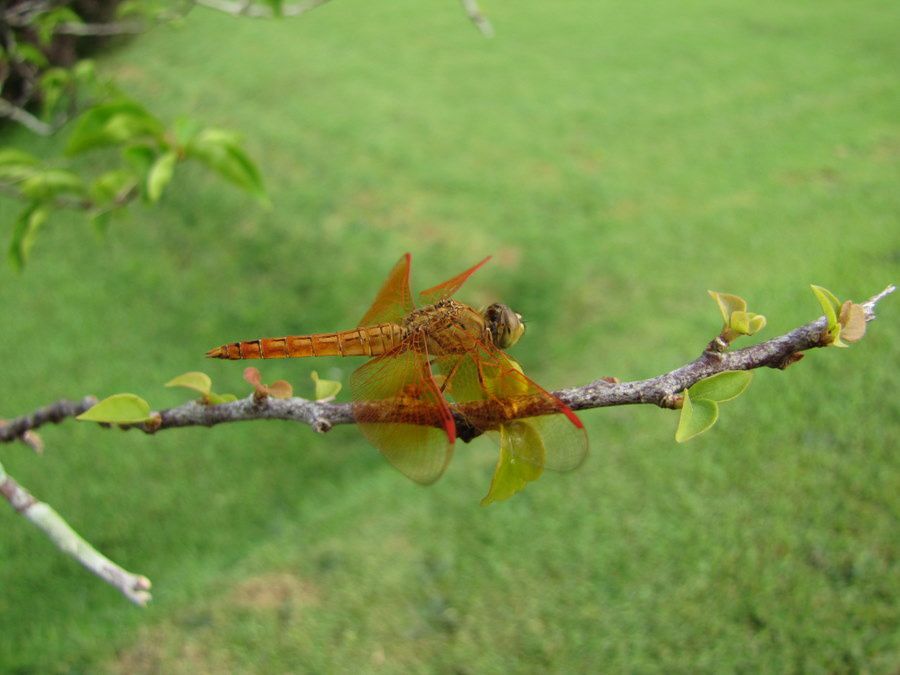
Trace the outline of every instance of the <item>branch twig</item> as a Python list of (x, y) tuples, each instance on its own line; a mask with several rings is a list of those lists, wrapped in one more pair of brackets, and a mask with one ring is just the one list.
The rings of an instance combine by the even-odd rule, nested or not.
[(5, 420), (0, 426), (0, 442), (11, 442), (19, 439), (27, 432), (48, 423), (58, 423), (68, 417), (74, 417), (84, 412), (97, 403), (97, 398), (93, 396), (87, 396), (77, 402), (62, 400), (41, 408), (30, 414), (21, 416), (10, 420)]
[(494, 36), (494, 32), (492, 24), (482, 12), (476, 0), (461, 0), (461, 3), (469, 18), (480, 32), (486, 37), (490, 38)]
[(142, 606), (151, 600), (151, 581), (146, 577), (131, 573), (124, 569), (95, 549), (83, 538), (49, 505), (38, 500), (4, 471), (0, 464), (0, 492), (15, 510), (44, 532), (58, 548), (74, 558), (90, 571), (119, 590), (132, 602)]
[(59, 34), (77, 36), (108, 36), (138, 34), (145, 32), (149, 28), (145, 23), (137, 21), (115, 21), (117, 22), (99, 23), (79, 23), (71, 22), (60, 24), (54, 29), (54, 33)]
[(4, 99), (0, 97), (0, 117), (5, 117), (14, 121), (24, 126), (34, 133), (43, 136), (49, 136), (56, 131), (54, 127), (44, 122), (28, 112)]
[[(580, 387), (553, 392), (557, 397), (574, 410), (634, 404), (653, 404), (667, 408), (675, 407), (677, 395), (695, 383), (720, 372), (731, 370), (750, 370), (763, 367), (782, 369), (791, 363), (793, 355), (822, 345), (821, 339), (826, 327), (826, 317), (821, 317), (790, 332), (750, 347), (726, 353), (706, 351), (694, 361), (668, 373), (640, 381), (618, 382), (601, 379)], [(324, 433), (336, 425), (355, 423), (353, 403), (311, 401), (297, 397), (286, 399), (267, 398), (259, 399), (252, 396), (234, 402), (216, 405), (204, 405), (195, 401), (159, 412), (157, 422), (131, 425), (148, 433), (154, 433), (162, 429), (191, 426), (212, 426), (223, 423), (263, 419), (277, 419), (295, 421), (309, 425), (315, 432)], [(470, 426), (461, 412), (466, 404), (451, 405), (457, 428), (457, 436), (467, 442), (482, 432)], [(863, 304), (867, 321), (875, 320), (875, 305), (896, 289), (890, 286)], [(403, 413), (399, 412), (397, 419), (385, 416), (384, 421), (403, 421)]]

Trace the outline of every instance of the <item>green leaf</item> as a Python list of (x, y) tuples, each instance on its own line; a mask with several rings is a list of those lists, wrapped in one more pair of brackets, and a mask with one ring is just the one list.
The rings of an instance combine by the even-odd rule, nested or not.
[(677, 442), (682, 443), (706, 431), (714, 425), (718, 417), (718, 404), (714, 401), (702, 399), (692, 402), (689, 392), (685, 390), (683, 404), (675, 437)]
[(205, 396), (209, 395), (211, 391), (211, 380), (209, 376), (202, 372), (196, 371), (190, 371), (174, 378), (165, 384), (166, 387), (181, 387), (193, 390)]
[(136, 102), (126, 99), (120, 99), (115, 101), (103, 103), (87, 109), (77, 120), (68, 141), (66, 150), (70, 155), (109, 145), (116, 145), (141, 138), (150, 137), (162, 145), (165, 130), (162, 123)]
[(153, 146), (143, 143), (138, 143), (129, 145), (122, 149), (121, 155), (139, 174), (144, 175), (150, 170), (156, 160), (157, 153)]
[(811, 284), (811, 288), (819, 302), (827, 319), (829, 332), (831, 331), (838, 322), (838, 313), (841, 307), (841, 303), (833, 293), (823, 287)]
[(35, 174), (21, 182), (20, 189), (23, 194), (33, 200), (48, 200), (60, 194), (82, 194), (86, 193), (86, 187), (81, 177), (72, 172), (58, 169), (48, 169)]
[(334, 399), (341, 390), (342, 386), (341, 382), (321, 379), (316, 371), (312, 371), (310, 376), (314, 383), (315, 387), (315, 391), (314, 396), (315, 400), (324, 401), (329, 401)]
[(696, 383), (688, 389), (693, 400), (706, 399), (718, 402), (724, 402), (736, 398), (746, 390), (752, 379), (752, 373), (748, 371), (724, 371)]
[(259, 170), (239, 144), (234, 134), (222, 130), (208, 129), (199, 133), (184, 149), (185, 156), (196, 159), (215, 171), (222, 177), (255, 196), (258, 200), (267, 205), (268, 199)]
[(49, 214), (49, 207), (36, 202), (29, 205), (19, 216), (14, 227), (8, 254), (10, 262), (16, 270), (21, 270), (27, 261), (38, 229), (43, 225)]
[(82, 86), (93, 82), (96, 78), (96, 71), (95, 62), (91, 59), (81, 59), (76, 63), (72, 69), (72, 74), (78, 82)]
[(12, 148), (5, 148), (0, 151), (0, 180), (12, 182), (20, 182), (36, 174), (39, 170), (39, 161), (33, 156), (23, 151)]
[(154, 418), (150, 415), (150, 406), (145, 400), (133, 394), (125, 393), (111, 396), (99, 402), (87, 411), (75, 418), (80, 421), (89, 421), (118, 424), (132, 424), (150, 421)]
[(710, 291), (708, 293), (718, 305), (723, 318), (724, 323), (727, 327), (730, 322), (731, 315), (737, 311), (746, 311), (747, 307), (747, 303), (742, 297), (732, 294)]
[(839, 322), (834, 327), (827, 331), (829, 338), (826, 343), (830, 346), (841, 348), (848, 348), (849, 346), (841, 338), (843, 328)]
[(163, 191), (171, 180), (178, 157), (176, 151), (169, 151), (161, 155), (152, 166), (147, 176), (147, 195), (150, 201), (154, 203), (158, 201)]
[(15, 165), (19, 165), (34, 166), (38, 164), (38, 159), (32, 155), (19, 149), (11, 148), (0, 149), (0, 166)]
[(480, 502), (483, 507), (495, 502), (505, 500), (525, 488), (527, 483), (537, 480), (543, 472), (546, 451), (541, 437), (527, 421), (517, 420), (507, 424), (500, 424), (500, 454), (488, 493)]
[(11, 53), (16, 60), (33, 64), (41, 69), (49, 67), (49, 62), (47, 58), (40, 49), (33, 45), (25, 42), (19, 42)]
[(739, 310), (732, 313), (729, 326), (732, 330), (743, 335), (748, 335), (750, 328), (750, 318), (747, 312)]
[(138, 180), (134, 173), (128, 169), (116, 169), (104, 173), (94, 180), (89, 189), (89, 194), (93, 202), (97, 204), (112, 203), (124, 198), (128, 193), (136, 187)]
[(206, 397), (206, 402), (211, 405), (216, 405), (233, 402), (237, 400), (237, 396), (230, 393), (225, 394), (209, 393)]
[(66, 93), (72, 79), (71, 72), (63, 68), (50, 68), (41, 75), (40, 84), (40, 88), (42, 96), (42, 113), (45, 119), (50, 119), (53, 113)]
[(71, 9), (67, 7), (58, 7), (48, 11), (39, 13), (33, 21), (40, 43), (45, 46), (49, 45), (52, 40), (57, 27), (64, 23), (82, 24), (83, 22), (79, 15)]
[(755, 314), (750, 314), (749, 330), (748, 335), (752, 335), (757, 333), (761, 331), (766, 325), (767, 321), (765, 315)]

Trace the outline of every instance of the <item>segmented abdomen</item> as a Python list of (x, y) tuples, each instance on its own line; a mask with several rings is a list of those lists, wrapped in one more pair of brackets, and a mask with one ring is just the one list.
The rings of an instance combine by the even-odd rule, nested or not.
[(231, 343), (215, 348), (207, 352), (208, 357), (234, 360), (243, 359), (295, 358), (318, 356), (376, 356), (387, 352), (400, 344), (402, 337), (402, 328), (396, 324), (386, 323), (373, 326), (333, 333), (258, 339)]

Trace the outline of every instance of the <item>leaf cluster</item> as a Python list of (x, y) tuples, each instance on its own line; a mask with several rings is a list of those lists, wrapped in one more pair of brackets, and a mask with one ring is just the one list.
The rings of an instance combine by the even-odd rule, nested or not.
[(117, 150), (117, 162), (97, 175), (89, 176), (39, 159), (21, 150), (9, 149), (0, 150), (0, 187), (27, 203), (17, 218), (9, 246), (9, 261), (20, 270), (27, 260), (37, 232), (54, 210), (72, 208), (84, 211), (100, 234), (105, 233), (114, 215), (121, 214), (126, 206), (139, 197), (150, 204), (158, 202), (173, 179), (177, 167), (188, 161), (199, 163), (268, 206), (268, 200), (259, 170), (244, 149), (237, 134), (212, 127), (203, 128), (197, 121), (183, 119), (168, 126), (137, 102), (120, 94), (84, 111), (74, 123), (67, 139), (66, 152), (70, 157), (97, 150)]

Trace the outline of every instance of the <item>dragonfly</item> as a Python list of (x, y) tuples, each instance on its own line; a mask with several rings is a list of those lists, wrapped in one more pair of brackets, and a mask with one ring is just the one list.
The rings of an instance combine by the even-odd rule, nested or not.
[(351, 374), (350, 388), (355, 418), (363, 434), (392, 465), (419, 484), (433, 484), (449, 465), (458, 435), (458, 421), (474, 431), (487, 433), (500, 443), (500, 454), (489, 491), (482, 505), (508, 498), (542, 475), (543, 470), (568, 471), (581, 465), (588, 453), (588, 439), (582, 422), (565, 403), (533, 382), (504, 351), (516, 344), (526, 331), (522, 316), (503, 303), (492, 303), (480, 311), (452, 298), (469, 277), (490, 260), (490, 256), (454, 277), (419, 293), (419, 307), (414, 303), (409, 284), (412, 257), (407, 252), (392, 269), (374, 301), (356, 328), (337, 332), (256, 339), (225, 344), (207, 352), (208, 357), (233, 360), (338, 356), (364, 356), (370, 359)]

